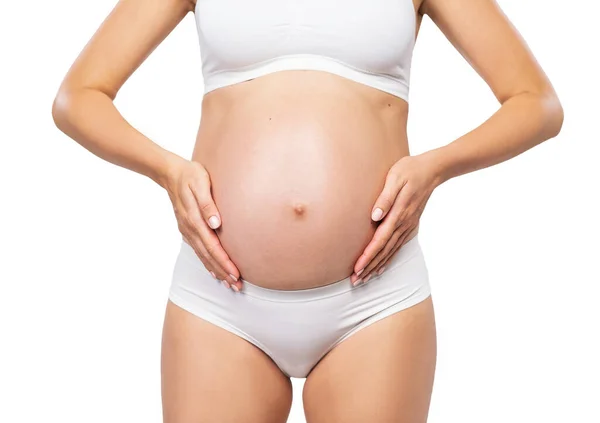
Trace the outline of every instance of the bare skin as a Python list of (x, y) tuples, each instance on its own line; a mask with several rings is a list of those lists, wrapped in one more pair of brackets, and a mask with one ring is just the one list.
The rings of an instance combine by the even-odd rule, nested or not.
[[(307, 423), (350, 422), (372, 421), (376, 414), (378, 422), (426, 422), (433, 385), (437, 351), (435, 322), (432, 296), (420, 303), (385, 318), (361, 330), (338, 345), (318, 363), (307, 377), (302, 396)], [(223, 329), (192, 315), (169, 301), (167, 305), (163, 334), (162, 373), (163, 409), (165, 423), (214, 422), (282, 423), (287, 421), (293, 398), (291, 381), (279, 369), (268, 356), (252, 344)]]
[(268, 356), (255, 346), (234, 334), (197, 317), (168, 301), (163, 330), (162, 361), (162, 382), (163, 414), (165, 423), (190, 423), (195, 422), (235, 423), (239, 422), (258, 423), (278, 423), (287, 421), (292, 401), (292, 387), (290, 379), (284, 375)]
[[(559, 133), (562, 122), (562, 108), (548, 80), (516, 33), (491, 0), (416, 0), (414, 7), (418, 10), (417, 31), (425, 12), (486, 81), (502, 105), (496, 114), (476, 129), (444, 147), (414, 157), (409, 156), (406, 129), (408, 103), (367, 86), (314, 71), (281, 72), (213, 91), (203, 101), (203, 118), (192, 160), (186, 160), (165, 150), (131, 127), (112, 104), (122, 84), (183, 18), (196, 7), (192, 0), (121, 0), (69, 71), (53, 104), (53, 116), (58, 127), (97, 156), (150, 177), (170, 193), (183, 235), (191, 238), (206, 267), (222, 279), (242, 290), (240, 266), (253, 282), (280, 288), (297, 288), (344, 278), (352, 273), (353, 281), (378, 269), (414, 234), (427, 199), (435, 187), (450, 178), (504, 161)], [(291, 130), (288, 134), (277, 133), (278, 140), (288, 140), (300, 127), (316, 149), (320, 134), (311, 131), (319, 127), (336, 136), (320, 138), (332, 148), (345, 140), (357, 156), (348, 155), (349, 162), (368, 153), (369, 175), (378, 177), (370, 181), (354, 180), (363, 185), (323, 206), (323, 201), (331, 201), (330, 195), (307, 198), (310, 189), (282, 199), (273, 215), (287, 228), (276, 233), (280, 247), (311, 229), (315, 235), (323, 224), (313, 211), (332, 210), (332, 204), (354, 195), (355, 212), (340, 229), (354, 221), (361, 222), (353, 237), (340, 245), (324, 242), (324, 254), (312, 255), (310, 245), (297, 257), (277, 256), (279, 268), (272, 270), (251, 254), (261, 248), (242, 249), (235, 232), (247, 230), (236, 214), (236, 204), (225, 196), (224, 186), (233, 172), (211, 148), (225, 141), (229, 157), (240, 153), (235, 130), (245, 134), (247, 141), (260, 142), (268, 130), (281, 127), (266, 126), (271, 112), (283, 110), (289, 114), (277, 116)], [(362, 421), (421, 423), (427, 420), (436, 360), (435, 319), (431, 296), (423, 302), (374, 323), (344, 341), (320, 361), (307, 378), (303, 398), (308, 423)], [(212, 422), (286, 422), (292, 401), (291, 383), (267, 356), (249, 342), (188, 313), (168, 301), (164, 324), (162, 352), (162, 386), (165, 423)], [(223, 206), (223, 224), (217, 233), (209, 228), (208, 217), (220, 214), (206, 190), (207, 182), (184, 195), (180, 188), (208, 176), (201, 162), (214, 174), (216, 195)], [(322, 120), (289, 121), (298, 112), (315, 110), (313, 92), (320, 93)], [(219, 130), (219, 120), (233, 110), (238, 116), (228, 134)], [(292, 266), (296, 258), (313, 264), (320, 256), (336, 266)], [(374, 206), (382, 208), (381, 224), (364, 223)], [(284, 87), (301, 87), (287, 98), (274, 96)], [(347, 108), (329, 108), (343, 92)], [(347, 181), (328, 179), (336, 190), (348, 188)], [(311, 188), (310, 173), (296, 179)], [(343, 171), (342, 161), (332, 155), (331, 161)], [(276, 248), (272, 254), (288, 254), (286, 248)], [(370, 141), (378, 148), (361, 150)], [(301, 127), (303, 122), (319, 123), (312, 127)], [(376, 189), (375, 179), (386, 182)], [(358, 126), (344, 133), (350, 123)], [(311, 159), (310, 151), (298, 151)], [(301, 167), (291, 169), (296, 177)], [(335, 173), (317, 175), (322, 179)], [(358, 108), (362, 113), (348, 115)], [(290, 232), (298, 224), (298, 233)]]
[(213, 198), (218, 206), (223, 225), (216, 231), (223, 246), (245, 280), (270, 289), (301, 289), (327, 284), (349, 276), (357, 258), (374, 233), (376, 226), (370, 219), (370, 210), (383, 185), (387, 171), (400, 158), (409, 155), (406, 129), (407, 103), (402, 99), (329, 73), (291, 70), (279, 72), (239, 84), (228, 86), (206, 94), (203, 101), (202, 120), (192, 160), (202, 164), (211, 176)]
[(376, 421), (380, 423), (425, 423), (427, 419), (433, 386), (437, 352), (436, 330), (432, 295), (420, 303), (385, 318), (359, 331), (340, 344), (322, 359), (307, 377), (303, 392), (303, 401), (307, 423), (345, 422), (352, 423)]

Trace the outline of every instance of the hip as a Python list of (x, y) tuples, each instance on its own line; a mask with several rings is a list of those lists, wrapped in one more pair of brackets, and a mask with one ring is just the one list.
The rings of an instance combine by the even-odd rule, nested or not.
[(237, 293), (225, 288), (212, 277), (196, 257), (192, 248), (183, 241), (175, 266), (169, 296), (172, 302), (191, 313), (244, 338), (258, 347), (271, 357), (287, 376), (305, 377), (320, 359), (337, 345), (363, 328), (394, 313), (412, 306), (426, 299), (431, 293), (427, 269), (417, 236), (404, 245), (390, 261), (386, 272), (375, 276), (367, 283), (353, 287), (348, 277), (320, 287), (295, 290), (283, 290), (264, 288), (255, 281), (245, 280), (241, 291)]

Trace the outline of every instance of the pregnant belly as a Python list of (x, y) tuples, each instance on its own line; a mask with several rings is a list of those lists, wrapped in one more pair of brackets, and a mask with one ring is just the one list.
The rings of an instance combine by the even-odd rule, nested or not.
[(378, 224), (370, 219), (372, 208), (384, 185), (386, 174), (395, 161), (407, 153), (406, 141), (399, 137), (390, 139), (380, 121), (367, 112), (339, 120), (339, 113), (334, 123), (323, 118), (326, 114), (293, 106), (272, 108), (273, 113), (242, 110), (229, 112), (227, 118), (220, 120), (218, 125), (206, 125), (193, 156), (205, 166), (211, 178), (212, 194), (222, 218), (222, 225), (217, 231), (220, 241), (245, 280), (264, 287), (276, 289), (300, 289), (329, 284), (351, 275), (355, 262), (371, 239)]

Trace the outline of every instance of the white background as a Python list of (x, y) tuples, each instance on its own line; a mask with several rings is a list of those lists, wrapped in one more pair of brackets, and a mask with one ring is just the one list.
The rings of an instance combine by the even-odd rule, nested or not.
[[(180, 240), (168, 194), (146, 177), (102, 161), (60, 132), (52, 123), (51, 104), (62, 77), (83, 46), (115, 4), (115, 0), (55, 0), (41, 2), (3, 2), (0, 8), (0, 120), (0, 215), (0, 422), (160, 422), (160, 336), (169, 283)], [(594, 402), (600, 398), (599, 221), (598, 191), (599, 98), (597, 56), (600, 33), (596, 15), (589, 10), (591, 2), (500, 0), (500, 5), (527, 41), (556, 88), (566, 112), (561, 135), (503, 164), (453, 179), (434, 192), (422, 218), (420, 237), (430, 272), (438, 329), (438, 361), (429, 422), (580, 422), (600, 422), (600, 410)], [(157, 143), (189, 159), (199, 122), (202, 89), (201, 64), (193, 17), (191, 12), (124, 85), (115, 103), (127, 120)], [(413, 59), (410, 100), (409, 137), (413, 154), (447, 143), (483, 122), (499, 106), (489, 89), (426, 16), (420, 32)], [(290, 422), (304, 422), (300, 393), (305, 380), (293, 379), (295, 390)]]

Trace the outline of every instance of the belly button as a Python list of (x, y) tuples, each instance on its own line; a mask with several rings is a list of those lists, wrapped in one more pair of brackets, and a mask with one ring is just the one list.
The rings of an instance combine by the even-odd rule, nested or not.
[(305, 214), (306, 208), (304, 204), (300, 203), (297, 203), (293, 206), (294, 212), (297, 216), (302, 216)]

